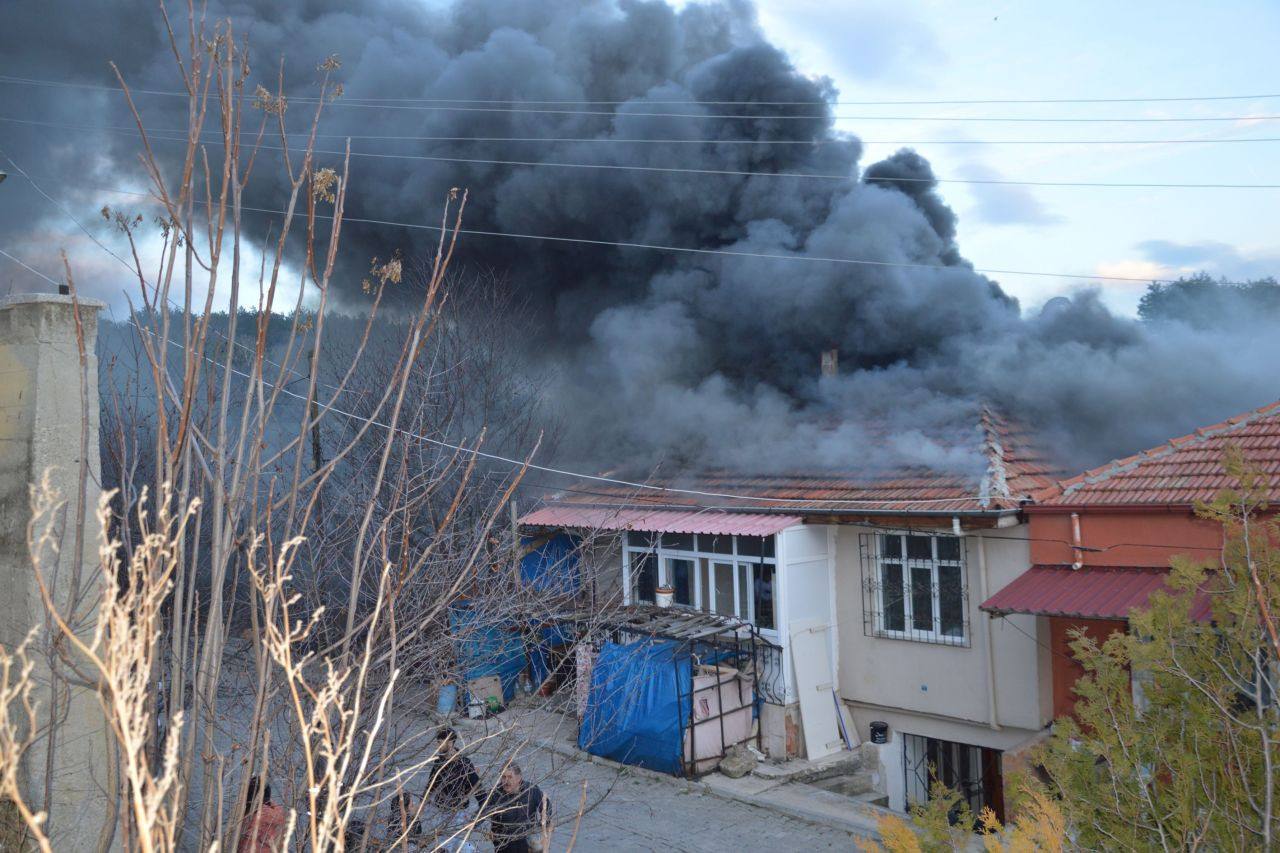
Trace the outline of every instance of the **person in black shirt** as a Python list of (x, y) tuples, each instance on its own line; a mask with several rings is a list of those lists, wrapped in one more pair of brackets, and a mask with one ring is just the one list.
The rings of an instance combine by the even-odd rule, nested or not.
[(471, 761), (459, 753), (456, 746), (456, 734), (451, 728), (440, 728), (437, 733), (437, 748), (424, 798), (446, 812), (460, 812), (467, 808), (472, 797), (479, 803), (481, 783)]
[(523, 780), (521, 768), (512, 762), (501, 773), (499, 784), (488, 796), (481, 816), (489, 817), (495, 853), (529, 853), (542, 850), (543, 828), (550, 823), (550, 803), (538, 787)]

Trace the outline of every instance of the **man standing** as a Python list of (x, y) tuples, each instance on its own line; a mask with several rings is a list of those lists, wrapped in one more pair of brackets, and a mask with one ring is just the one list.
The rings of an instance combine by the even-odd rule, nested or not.
[(521, 768), (516, 763), (509, 763), (501, 773), (499, 785), (488, 797), (482, 815), (490, 818), (495, 853), (539, 853), (543, 848), (544, 830), (550, 826), (550, 803), (538, 787), (523, 780)]

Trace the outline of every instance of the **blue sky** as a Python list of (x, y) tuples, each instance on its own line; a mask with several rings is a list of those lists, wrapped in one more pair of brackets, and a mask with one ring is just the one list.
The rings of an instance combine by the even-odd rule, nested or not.
[[(762, 29), (808, 74), (829, 76), (849, 101), (1186, 97), (1280, 93), (1274, 53), (1280, 29), (1280, 4), (1272, 2), (1077, 3), (949, 2), (929, 0), (841, 3), (824, 0), (759, 0)], [(1015, 123), (974, 121), (980, 118), (1195, 118), (1280, 115), (1280, 98), (1250, 100), (1112, 104), (840, 106), (838, 115), (955, 118), (951, 121), (844, 120), (839, 126), (867, 140), (913, 140), (941, 178), (1085, 182), (1280, 183), (1280, 143), (1219, 143), (1222, 138), (1280, 137), (1280, 122), (1265, 120), (1126, 123)], [(1201, 269), (1229, 277), (1280, 275), (1280, 248), (1276, 242), (1278, 189), (1203, 189), (997, 186), (952, 184), (942, 190), (960, 217), (960, 246), (974, 265), (985, 268), (1146, 277), (1172, 277)], [(999, 274), (1000, 282), (1029, 308), (1082, 285), (1075, 280)], [(1116, 140), (1124, 139), (1204, 139), (1196, 144), (1104, 145), (948, 144), (943, 140)], [(1121, 312), (1133, 313), (1144, 283), (1100, 283), (1106, 302)], [(879, 159), (901, 146), (869, 141), (865, 163)]]

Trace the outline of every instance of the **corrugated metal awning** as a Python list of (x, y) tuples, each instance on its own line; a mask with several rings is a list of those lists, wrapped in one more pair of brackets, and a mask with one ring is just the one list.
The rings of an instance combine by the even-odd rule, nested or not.
[(980, 608), (994, 614), (1016, 613), (1072, 617), (1125, 619), (1131, 609), (1144, 607), (1152, 593), (1166, 587), (1167, 569), (1152, 567), (1106, 567), (1073, 569), (1068, 566), (1034, 566), (983, 603)]
[(703, 509), (697, 510), (657, 510), (564, 506), (553, 505), (528, 513), (519, 519), (520, 524), (535, 526), (565, 527), (604, 530), (628, 530), (661, 533), (691, 533), (713, 535), (733, 535), (764, 536), (773, 535), (788, 527), (801, 523), (801, 517), (775, 514), (730, 512)]

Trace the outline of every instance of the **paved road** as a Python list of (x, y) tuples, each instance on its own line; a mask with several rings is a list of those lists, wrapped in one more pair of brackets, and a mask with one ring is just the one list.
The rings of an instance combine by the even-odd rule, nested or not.
[[(766, 808), (717, 796), (677, 779), (594, 763), (579, 754), (525, 747), (519, 756), (526, 778), (536, 781), (552, 800), (556, 823), (551, 850), (564, 851), (574, 830), (572, 816), (577, 812), (586, 783), (586, 809), (579, 826), (574, 849), (583, 853), (637, 853), (644, 851), (682, 851), (705, 853), (751, 851), (786, 853), (793, 851), (850, 851), (854, 849), (852, 833), (781, 814)], [(522, 727), (534, 728), (543, 736), (549, 735), (547, 723), (537, 725), (527, 718)], [(568, 745), (573, 736), (562, 727), (554, 738)], [(484, 758), (477, 756), (477, 766), (483, 766)], [(462, 720), (459, 729), (471, 728)]]
[[(549, 756), (555, 766), (545, 785), (560, 815), (567, 816), (580, 800), (582, 782), (586, 782), (589, 808), (582, 819), (575, 849), (586, 852), (635, 853), (642, 851), (686, 851), (704, 853), (723, 851), (849, 851), (853, 849), (852, 834), (782, 815), (760, 807), (724, 799), (674, 782), (663, 781), (561, 756)], [(557, 826), (551, 849), (563, 850), (572, 831), (572, 826)], [(531, 771), (547, 760), (546, 754), (530, 759)]]

